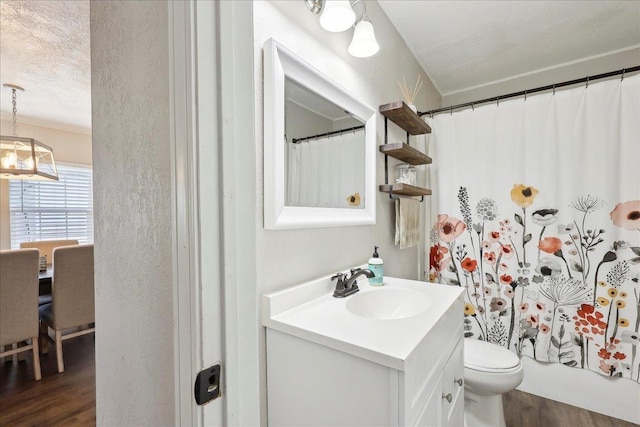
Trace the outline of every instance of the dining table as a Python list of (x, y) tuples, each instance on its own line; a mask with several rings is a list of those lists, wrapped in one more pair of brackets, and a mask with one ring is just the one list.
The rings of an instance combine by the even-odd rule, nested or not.
[(46, 270), (39, 270), (39, 296), (46, 295), (51, 295), (52, 291), (53, 266), (48, 264)]

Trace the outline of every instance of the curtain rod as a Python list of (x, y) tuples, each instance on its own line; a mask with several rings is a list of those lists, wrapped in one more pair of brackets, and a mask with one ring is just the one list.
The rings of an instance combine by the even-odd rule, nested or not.
[(301, 138), (294, 138), (292, 139), (292, 143), (296, 144), (306, 140), (315, 139), (326, 136), (332, 136), (330, 135), (340, 134), (365, 128), (364, 124), (359, 126), (337, 130), (311, 136), (309, 136)]
[(443, 112), (450, 112), (456, 109), (467, 107), (472, 107), (479, 104), (494, 102), (498, 102), (499, 100), (522, 96), (526, 96), (529, 94), (549, 90), (554, 90), (558, 88), (583, 83), (588, 84), (590, 81), (620, 75), (624, 78), (624, 74), (633, 72), (640, 71), (640, 66), (633, 66), (635, 67), (625, 68), (619, 70), (582, 78), (563, 82), (526, 90), (470, 102), (468, 102), (456, 105), (432, 110), (424, 112), (418, 112), (418, 116), (431, 115)]

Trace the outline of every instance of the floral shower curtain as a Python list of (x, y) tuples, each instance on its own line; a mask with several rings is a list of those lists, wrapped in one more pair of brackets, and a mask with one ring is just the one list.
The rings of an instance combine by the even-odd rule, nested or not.
[(465, 288), (465, 336), (497, 343), (522, 356), (596, 372), (608, 376), (640, 381), (640, 75), (491, 105), (436, 116), (430, 121), (433, 129), (430, 152), (435, 161), (431, 171), (433, 225), (430, 233), (428, 278), (432, 281)]
[(365, 172), (363, 158), (365, 153), (364, 140), (364, 129), (301, 142), (296, 144), (286, 143), (287, 175), (286, 179), (287, 193), (286, 204), (290, 206), (360, 208), (364, 208), (364, 192)]

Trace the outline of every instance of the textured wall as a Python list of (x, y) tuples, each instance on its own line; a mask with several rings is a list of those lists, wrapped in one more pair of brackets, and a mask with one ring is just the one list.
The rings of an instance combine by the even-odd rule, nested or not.
[[(370, 58), (357, 59), (346, 53), (352, 32), (328, 33), (321, 28), (315, 15), (311, 14), (302, 2), (280, 1), (259, 1), (254, 3), (254, 29), (256, 109), (257, 179), (257, 258), (258, 295), (289, 286), (365, 263), (371, 255), (374, 245), (378, 245), (385, 264), (385, 275), (416, 279), (420, 278), (418, 264), (419, 252), (417, 247), (401, 250), (394, 246), (395, 224), (394, 205), (385, 194), (377, 193), (377, 224), (370, 226), (364, 226), (287, 230), (264, 230), (263, 225), (263, 170), (262, 166), (263, 152), (263, 57), (262, 46), (267, 39), (273, 38), (324, 74), (376, 109), (381, 104), (401, 99), (401, 94), (396, 82), (406, 76), (408, 82), (414, 82), (419, 72), (426, 81), (416, 105), (422, 110), (440, 106), (440, 97), (401, 38), (375, 2), (367, 2), (367, 13), (375, 26), (376, 36), (381, 48), (378, 54)], [(384, 183), (384, 156), (377, 155), (377, 184)], [(376, 113), (378, 129), (377, 145), (384, 143), (384, 117)], [(396, 141), (405, 139), (405, 133), (391, 123), (389, 127), (391, 141)], [(263, 406), (266, 395), (264, 387), (264, 369), (261, 369)], [(264, 364), (264, 341), (260, 345), (261, 360)]]
[(91, 2), (91, 47), (94, 157), (95, 208), (96, 348), (97, 425), (171, 425), (175, 424), (173, 332), (170, 141), (169, 104), (168, 6), (165, 1), (143, 2)]

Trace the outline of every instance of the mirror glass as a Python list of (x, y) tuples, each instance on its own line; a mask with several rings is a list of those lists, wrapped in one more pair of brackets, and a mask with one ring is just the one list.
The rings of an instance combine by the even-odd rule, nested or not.
[(271, 38), (264, 43), (264, 224), (266, 229), (302, 228), (374, 224), (376, 215), (375, 179), (376, 141), (376, 110), (362, 101)]
[(339, 106), (287, 77), (285, 81), (285, 172), (286, 206), (363, 209), (364, 205), (365, 173), (365, 129), (364, 122)]

